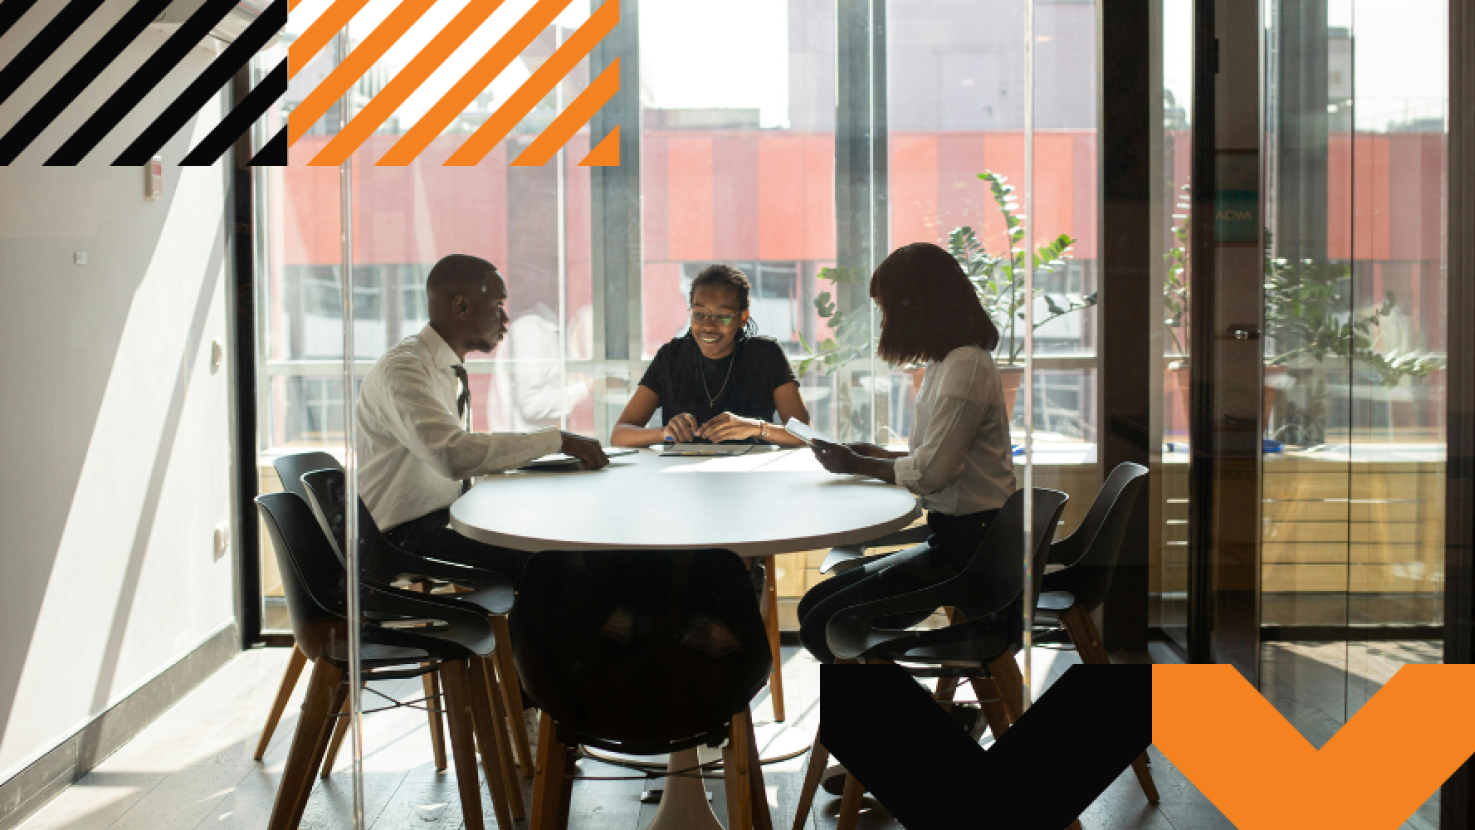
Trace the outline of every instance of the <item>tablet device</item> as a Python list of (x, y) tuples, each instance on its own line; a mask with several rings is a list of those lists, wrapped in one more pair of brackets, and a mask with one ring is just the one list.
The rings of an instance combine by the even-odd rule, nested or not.
[[(573, 456), (562, 453), (555, 453), (538, 458), (524, 465), (520, 469), (554, 468), (572, 465), (581, 465), (579, 459)], [(604, 447), (605, 456), (612, 459), (637, 453), (639, 449), (626, 447), (622, 448)]]
[(827, 435), (791, 417), (784, 427), (788, 432), (808, 445), (812, 445), (816, 439), (833, 444), (838, 444), (839, 442)]
[(684, 456), (732, 456), (745, 454), (763, 445), (749, 444), (713, 444), (691, 443), (673, 443), (666, 446), (665, 450), (661, 453), (661, 457)]

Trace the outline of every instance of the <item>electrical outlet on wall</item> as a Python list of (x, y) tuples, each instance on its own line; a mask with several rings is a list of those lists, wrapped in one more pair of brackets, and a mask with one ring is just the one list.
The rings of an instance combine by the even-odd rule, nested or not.
[(230, 540), (230, 526), (227, 524), (223, 524), (216, 527), (213, 534), (213, 548), (214, 558), (217, 560), (225, 554), (229, 546)]

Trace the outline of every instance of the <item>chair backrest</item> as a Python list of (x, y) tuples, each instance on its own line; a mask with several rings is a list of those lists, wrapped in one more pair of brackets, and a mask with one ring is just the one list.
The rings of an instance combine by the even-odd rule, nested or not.
[[(364, 503), (358, 499), (359, 570), (361, 578), (383, 585), (392, 584), (401, 573), (416, 571), (414, 556), (395, 547), (383, 534)], [(341, 542), (346, 532), (346, 474), (341, 470), (322, 469), (306, 473), (301, 477), (314, 511), (328, 529), (337, 557), (346, 567), (346, 558)]]
[(1075, 533), (1055, 546), (1050, 555), (1050, 561), (1068, 566), (1065, 571), (1052, 575), (1049, 584), (1052, 590), (1069, 590), (1074, 596), (1077, 604), (1089, 613), (1101, 604), (1108, 592), (1129, 519), (1147, 476), (1148, 468), (1132, 463), (1121, 463), (1113, 470), (1101, 487), (1087, 515)]
[(316, 470), (330, 469), (342, 471), (342, 466), (334, 456), (326, 452), (316, 451), (281, 456), (273, 461), (273, 465), (282, 483), (284, 490), (295, 494), (306, 502), (309, 498), (301, 481), (301, 475)]
[[(966, 568), (951, 583), (952, 604), (969, 620), (989, 615), (1005, 614), (1011, 631), (1022, 630), (1022, 615), (1024, 596), (1023, 538), (1026, 525), (1024, 506), (1025, 491), (1021, 489), (1012, 494), (989, 525), (977, 552)], [(1048, 553), (1055, 529), (1069, 496), (1063, 492), (1034, 487), (1033, 514), (1031, 523), (1033, 579), (1027, 599), (1032, 603), (1039, 594)]]
[(657, 754), (719, 739), (732, 716), (746, 708), (772, 670), (771, 652), (749, 576), (737, 555), (721, 550), (637, 550), (585, 552), (545, 552), (533, 556), (523, 572), (517, 604), (510, 620), (513, 654), (527, 694), (559, 724), (559, 739), (635, 754)]
[(258, 496), (256, 500), (275, 550), (296, 644), (309, 659), (316, 660), (327, 648), (339, 653), (346, 636), (346, 594), (344, 570), (329, 548), (321, 528), (305, 502), (292, 492), (279, 492)]

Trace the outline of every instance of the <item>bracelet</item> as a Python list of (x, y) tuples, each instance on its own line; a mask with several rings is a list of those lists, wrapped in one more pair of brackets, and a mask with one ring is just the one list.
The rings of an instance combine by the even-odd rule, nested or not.
[(766, 440), (769, 424), (767, 421), (763, 421), (761, 424), (759, 436), (760, 440)]

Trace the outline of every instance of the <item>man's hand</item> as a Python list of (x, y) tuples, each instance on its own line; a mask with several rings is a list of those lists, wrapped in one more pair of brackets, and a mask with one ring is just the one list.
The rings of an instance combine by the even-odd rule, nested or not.
[(859, 456), (849, 446), (833, 444), (816, 438), (812, 445), (814, 454), (819, 463), (828, 471), (837, 474), (856, 474), (860, 472)]
[(763, 424), (761, 420), (737, 416), (730, 412), (724, 412), (715, 416), (700, 427), (696, 434), (714, 443), (730, 440), (741, 440), (759, 436)]
[(689, 443), (698, 431), (698, 424), (695, 418), (688, 413), (681, 413), (673, 418), (664, 428), (664, 438), (679, 443)]
[(584, 469), (591, 470), (599, 469), (608, 465), (609, 461), (598, 441), (573, 433), (561, 431), (561, 451), (580, 460)]
[(894, 457), (894, 453), (886, 449), (874, 444), (862, 442), (852, 442), (844, 445), (857, 455), (874, 458), (890, 458)]

